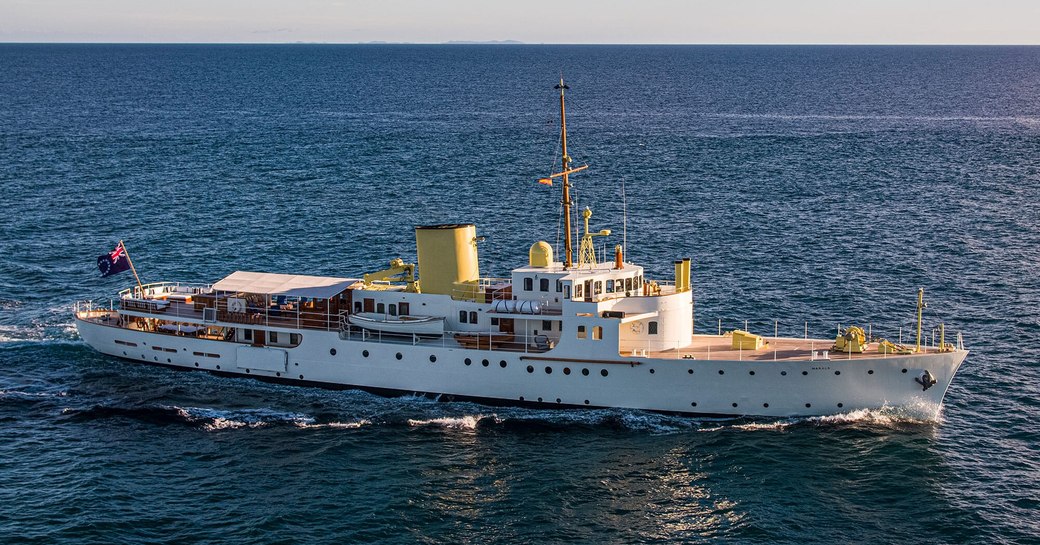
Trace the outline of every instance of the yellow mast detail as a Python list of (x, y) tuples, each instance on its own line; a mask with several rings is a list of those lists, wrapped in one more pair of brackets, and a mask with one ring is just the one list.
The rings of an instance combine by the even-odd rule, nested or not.
[(596, 236), (606, 236), (610, 234), (610, 230), (605, 229), (595, 233), (590, 232), (589, 227), (589, 220), (592, 214), (590, 209), (587, 206), (582, 213), (584, 220), (584, 225), (585, 229), (581, 241), (579, 252), (579, 268), (586, 265), (591, 267), (596, 265), (595, 249), (593, 239)]

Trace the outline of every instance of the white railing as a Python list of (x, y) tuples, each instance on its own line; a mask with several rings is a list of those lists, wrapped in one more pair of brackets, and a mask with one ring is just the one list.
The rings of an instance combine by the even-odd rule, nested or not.
[(369, 330), (351, 324), (344, 319), (340, 325), (340, 339), (387, 344), (402, 344), (416, 346), (463, 347), (473, 348), (488, 352), (501, 351), (532, 353), (542, 353), (551, 350), (555, 345), (555, 341), (544, 335), (513, 334), (496, 332), (476, 331), (445, 331), (442, 335), (394, 334)]

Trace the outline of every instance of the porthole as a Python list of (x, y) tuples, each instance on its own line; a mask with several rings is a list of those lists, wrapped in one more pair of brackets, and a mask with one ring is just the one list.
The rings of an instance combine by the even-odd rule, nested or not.
[(281, 377), (280, 372), (276, 372), (276, 377), (280, 377), (280, 375)]
[(402, 353), (398, 352), (395, 356), (397, 360), (401, 360), (403, 357)]
[(872, 370), (868, 370), (868, 374), (874, 374), (874, 370), (870, 369)]
[(840, 370), (836, 370), (834, 373), (835, 375), (839, 375), (841, 374)]
[(300, 380), (304, 379), (304, 375), (300, 374), (302, 375), (299, 375), (299, 379), (302, 379)]
[(329, 351), (330, 355), (334, 356), (338, 353), (337, 352), (335, 348), (331, 348)]
[(602, 377), (607, 377), (609, 373), (608, 372), (606, 369), (602, 369), (600, 373)]
[(482, 363), (482, 366), (487, 367), (488, 367), (490, 363), (489, 360), (485, 359), (483, 359), (481, 363)]
[(546, 374), (550, 374), (552, 373), (552, 369), (550, 366), (546, 366), (544, 369), (544, 370)]
[(763, 407), (766, 408), (770, 407), (769, 406), (769, 403), (763, 403)]
[(468, 366), (472, 364), (472, 360), (469, 358), (467, 358), (464, 360), (464, 364)]
[(216, 365), (216, 369), (218, 370), (221, 369), (220, 365)]
[(584, 376), (588, 376), (590, 373), (589, 369), (585, 368), (582, 369), (582, 373)]
[(720, 370), (722, 369), (718, 370), (718, 374), (720, 375), (724, 375), (724, 370)]
[(523, 401), (525, 400), (524, 396), (520, 396), (519, 399), (519, 401)]
[(838, 403), (837, 406), (839, 408), (843, 408), (843, 403)]
[(247, 369), (245, 370), (246, 374), (248, 374), (251, 372), (249, 371), (251, 370)]
[(155, 356), (153, 357), (154, 361), (156, 361), (157, 363), (158, 359), (157, 356)]
[(649, 370), (650, 374), (655, 374), (655, 369), (652, 368)]
[(806, 403), (805, 406), (806, 408), (810, 408), (811, 407), (811, 403)]
[(197, 362), (195, 362), (194, 365), (195, 367), (199, 367), (201, 365)]
[(584, 404), (587, 405), (591, 404), (590, 403), (590, 401), (586, 399), (585, 401), (584, 399)]
[(362, 354), (366, 359), (370, 355), (368, 350), (363, 350)]
[(781, 371), (781, 375), (784, 376), (788, 375), (787, 374), (787, 371)]
[(691, 402), (691, 406), (694, 407), (698, 406), (697, 405), (697, 402)]
[(534, 369), (533, 366), (529, 365), (528, 365), (526, 369), (528, 373), (533, 373)]
[(755, 371), (751, 370), (753, 371), (749, 371), (749, 375), (753, 376), (755, 375)]
[(571, 371), (569, 367), (565, 367), (562, 372), (566, 375), (568, 375), (572, 372)]
[(507, 366), (508, 365), (506, 360), (500, 360), (499, 364), (501, 368), (506, 368)]
[(738, 405), (738, 404), (734, 402), (733, 404), (732, 402), (732, 407), (736, 408)]
[(543, 398), (542, 397), (538, 397), (537, 400), (539, 402), (543, 402)]
[(802, 371), (802, 375), (805, 376), (809, 375), (808, 374), (808, 371)]
[(435, 355), (431, 355), (429, 356), (429, 360), (431, 363), (435, 363), (437, 360), (436, 356)]
[(169, 358), (167, 358), (167, 362), (170, 363), (172, 363), (172, 360)]
[(558, 403), (558, 404), (562, 402), (561, 399), (562, 398), (556, 398), (556, 403)]
[(902, 374), (903, 372), (904, 374), (908, 372), (909, 371), (905, 368), (903, 368), (902, 370)]
[(125, 356), (127, 355), (126, 351), (123, 351), (123, 355)]
[(688, 369), (688, 374), (692, 375), (693, 373), (694, 375), (694, 371), (692, 369)]

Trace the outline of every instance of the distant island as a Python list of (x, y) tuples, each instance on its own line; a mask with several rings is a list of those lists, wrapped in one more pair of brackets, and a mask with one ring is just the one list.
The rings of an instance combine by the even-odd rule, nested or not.
[[(457, 40), (442, 42), (438, 45), (523, 45), (524, 42), (516, 40), (497, 40), (479, 41)], [(359, 42), (359, 43), (369, 45), (416, 45), (416, 42), (402, 42), (380, 41)]]

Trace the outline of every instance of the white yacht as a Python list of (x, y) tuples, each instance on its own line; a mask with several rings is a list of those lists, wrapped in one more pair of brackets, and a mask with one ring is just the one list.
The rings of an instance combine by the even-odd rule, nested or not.
[[(294, 384), (335, 388), (358, 388), (386, 395), (426, 394), (445, 400), (552, 407), (612, 407), (704, 415), (763, 416), (826, 415), (863, 409), (906, 408), (935, 415), (967, 351), (939, 335), (938, 342), (922, 343), (920, 325), (923, 294), (918, 292), (918, 335), (913, 347), (871, 338), (859, 327), (848, 327), (834, 339), (766, 337), (741, 330), (695, 335), (689, 259), (675, 259), (673, 278), (651, 278), (616, 247), (612, 260), (597, 260), (593, 238), (610, 232), (589, 230), (591, 210), (583, 209), (584, 230), (580, 237), (573, 234), (569, 177), (586, 166), (573, 167), (567, 152), (564, 83), (559, 83), (563, 169), (540, 183), (561, 179), (566, 237), (560, 260), (549, 243), (537, 240), (529, 249), (529, 263), (512, 270), (509, 278), (481, 278), (478, 264), (476, 227), (470, 224), (416, 226), (417, 265), (394, 259), (386, 270), (355, 277), (326, 277), (238, 271), (208, 286), (171, 283), (137, 284), (120, 292), (117, 305), (76, 304), (75, 321), (80, 336), (99, 352), (128, 360)], [(580, 240), (576, 261), (571, 243)]]

